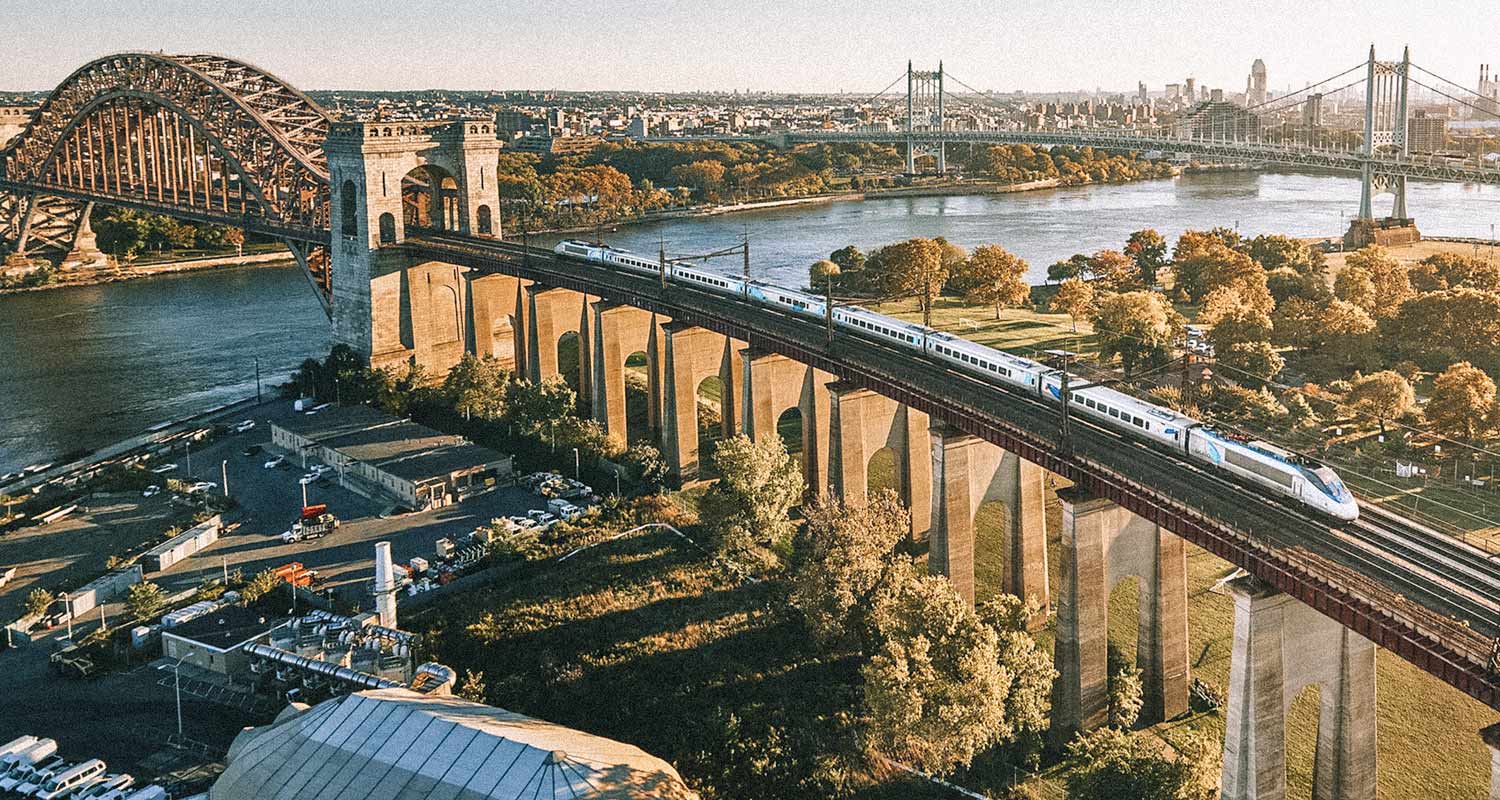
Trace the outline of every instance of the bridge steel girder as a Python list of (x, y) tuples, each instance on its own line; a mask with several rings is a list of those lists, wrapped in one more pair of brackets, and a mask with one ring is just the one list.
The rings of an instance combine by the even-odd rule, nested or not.
[[(1373, 579), (1314, 550), (1280, 544), (1263, 534), (1238, 528), (1200, 508), (1204, 498), (1196, 492), (1192, 502), (1127, 476), (1120, 466), (1103, 463), (1096, 452), (1081, 453), (1076, 430), (1071, 453), (1043, 433), (989, 411), (980, 392), (943, 392), (945, 382), (925, 373), (917, 380), (896, 375), (894, 362), (889, 353), (879, 360), (857, 361), (843, 352), (844, 346), (837, 338), (831, 350), (823, 344), (822, 324), (774, 314), (759, 306), (737, 307), (737, 301), (674, 285), (663, 291), (656, 280), (622, 273), (582, 272), (569, 263), (532, 256), (524, 260), (519, 247), (493, 242), (413, 239), (399, 245), (416, 255), (548, 283), (643, 309), (745, 341), (750, 347), (782, 354), (921, 411), (959, 431), (977, 436), (1063, 477), (1089, 493), (1110, 500), (1135, 514), (1250, 572), (1266, 584), (1293, 597), (1486, 705), (1500, 711), (1500, 676), (1487, 668), (1489, 642), (1485, 636), (1451, 617), (1415, 603)], [(1272, 512), (1251, 507), (1239, 513), (1260, 516)]]

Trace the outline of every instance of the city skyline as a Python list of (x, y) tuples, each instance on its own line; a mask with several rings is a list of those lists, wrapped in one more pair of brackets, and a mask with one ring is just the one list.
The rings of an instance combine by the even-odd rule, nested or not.
[[(1154, 91), (1193, 76), (1198, 86), (1240, 91), (1254, 59), (1266, 61), (1269, 90), (1276, 94), (1328, 77), (1361, 61), (1372, 42), (1380, 59), (1396, 60), (1406, 45), (1424, 66), (1466, 86), (1473, 82), (1480, 63), (1500, 62), (1481, 25), (1458, 24), (1471, 9), (1454, 2), (1415, 17), (1393, 1), (1311, 7), (1287, 2), (1208, 10), (1179, 0), (1121, 3), (1107, 19), (1080, 5), (997, 10), (974, 3), (951, 4), (939, 17), (914, 21), (909, 7), (884, 1), (793, 10), (754, 3), (713, 3), (688, 9), (666, 1), (618, 3), (607, 20), (585, 4), (544, 5), (523, 0), (493, 6), (462, 2), (414, 15), (407, 4), (337, 0), (322, 3), (246, 2), (229, 9), (196, 0), (149, 3), (104, 0), (79, 11), (31, 0), (17, 0), (11, 8), (17, 45), (0, 77), (0, 91), (49, 90), (81, 63), (123, 49), (223, 53), (257, 64), (304, 88), (330, 90), (481, 89), (806, 92), (872, 94), (900, 75), (909, 58), (920, 68), (935, 68), (940, 59), (955, 78), (982, 90), (1039, 92), (1132, 91), (1138, 80)], [(380, 42), (392, 42), (385, 70), (371, 70)], [(347, 39), (329, 38), (329, 30), (358, 31)], [(599, 46), (604, 36), (625, 46)], [(524, 32), (511, 27), (511, 20), (525, 20)], [(342, 27), (355, 14), (359, 25)]]

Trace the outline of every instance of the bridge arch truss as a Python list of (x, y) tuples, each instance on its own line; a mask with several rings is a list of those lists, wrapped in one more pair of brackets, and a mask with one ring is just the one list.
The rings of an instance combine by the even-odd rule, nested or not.
[(120, 53), (88, 62), (65, 79), (42, 104), (25, 130), (0, 155), (0, 234), (19, 253), (65, 249), (72, 241), (92, 203), (121, 206), (269, 234), (285, 240), (317, 284), (325, 303), (330, 290), (326, 253), (329, 201), (328, 170), (322, 147), (332, 121), (330, 114), (307, 96), (264, 70), (221, 56), (200, 54)]

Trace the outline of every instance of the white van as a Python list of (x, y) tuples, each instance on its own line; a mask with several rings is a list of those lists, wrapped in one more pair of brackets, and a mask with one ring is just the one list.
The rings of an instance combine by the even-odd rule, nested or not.
[(55, 775), (69, 768), (69, 764), (63, 758), (55, 757), (42, 764), (36, 765), (25, 771), (18, 782), (9, 787), (11, 791), (23, 796), (27, 796), (34, 792), (44, 783)]
[(98, 759), (92, 759), (59, 773), (45, 781), (31, 794), (39, 800), (55, 800), (97, 782), (103, 778), (106, 768), (105, 762)]
[(120, 797), (135, 783), (133, 776), (123, 773), (107, 775), (97, 783), (74, 795), (75, 800), (97, 800), (108, 795)]
[[(65, 762), (61, 758), (51, 757), (56, 750), (56, 743), (49, 740), (45, 740), (28, 752), (28, 756), (39, 753), (35, 758), (28, 758), (15, 764), (13, 768), (0, 778), (0, 791), (12, 791), (30, 779), (41, 769), (50, 769), (63, 766)], [(44, 745), (51, 742), (50, 753)], [(43, 763), (43, 759), (50, 759), (51, 759)]]

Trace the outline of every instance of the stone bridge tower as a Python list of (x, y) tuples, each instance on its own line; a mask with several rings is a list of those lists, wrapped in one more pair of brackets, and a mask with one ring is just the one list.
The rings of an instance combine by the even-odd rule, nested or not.
[(334, 122), (324, 145), (330, 175), (332, 244), (331, 251), (332, 317), (335, 342), (350, 345), (377, 367), (399, 365), (413, 358), (431, 371), (444, 371), (470, 347), (469, 322), (473, 305), (463, 268), (434, 262), (416, 262), (391, 246), (420, 233), (448, 232), (477, 237), (499, 238), (499, 194), (495, 176), (500, 145), (491, 120), (451, 120), (434, 122)]

